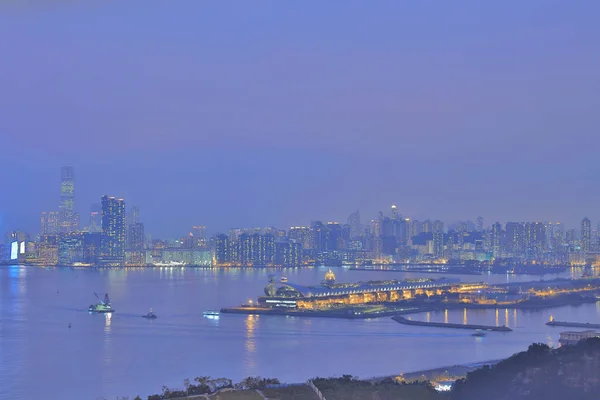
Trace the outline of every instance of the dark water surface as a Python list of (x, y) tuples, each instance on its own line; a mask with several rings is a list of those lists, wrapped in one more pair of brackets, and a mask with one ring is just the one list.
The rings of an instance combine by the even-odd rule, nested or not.
[[(599, 322), (600, 308), (595, 304), (561, 308), (539, 312), (506, 310), (436, 312), (411, 317), (432, 320), (507, 325), (515, 330), (510, 333), (491, 333), (483, 338), (473, 338), (469, 331), (405, 326), (386, 318), (370, 320), (347, 320), (269, 316), (222, 315), (219, 319), (203, 318), (202, 311), (243, 303), (260, 295), (271, 273), (288, 276), (290, 283), (315, 284), (322, 281), (326, 268), (277, 270), (255, 269), (228, 269), (224, 270), (179, 268), (127, 269), (85, 269), (22, 267), (0, 267), (0, 399), (89, 399), (143, 396), (160, 392), (161, 385), (183, 387), (183, 379), (202, 375), (223, 376), (238, 380), (249, 375), (276, 377), (285, 382), (299, 382), (311, 377), (350, 374), (366, 377), (387, 375), (433, 367), (501, 358), (526, 349), (532, 341), (556, 345), (560, 329), (544, 326), (551, 313), (558, 320)], [(353, 271), (334, 269), (339, 282), (377, 279), (402, 279), (419, 274)], [(111, 316), (87, 314), (86, 309), (95, 299), (93, 292), (109, 292), (116, 313)], [(539, 277), (487, 275), (459, 277), (465, 281), (495, 282), (539, 280)], [(156, 321), (141, 318), (151, 306), (159, 317)]]

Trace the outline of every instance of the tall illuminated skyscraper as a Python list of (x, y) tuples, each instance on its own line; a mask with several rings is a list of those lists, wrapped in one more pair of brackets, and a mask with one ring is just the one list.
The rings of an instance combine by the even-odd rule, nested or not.
[(77, 220), (74, 210), (75, 202), (74, 177), (74, 169), (70, 166), (63, 166), (61, 169), (61, 186), (60, 197), (59, 220), (59, 231), (62, 233), (68, 233), (77, 230), (76, 224)]
[(102, 224), (101, 247), (99, 262), (103, 265), (118, 266), (124, 264), (125, 260), (126, 232), (126, 213), (124, 200), (104, 195), (101, 200), (102, 212)]
[(581, 222), (581, 250), (586, 253), (590, 251), (591, 241), (591, 222), (586, 216)]

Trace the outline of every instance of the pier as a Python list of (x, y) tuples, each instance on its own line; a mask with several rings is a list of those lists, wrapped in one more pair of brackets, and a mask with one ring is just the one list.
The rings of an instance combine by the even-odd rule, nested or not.
[(513, 330), (505, 326), (489, 326), (483, 325), (465, 324), (447, 323), (435, 322), (415, 321), (405, 318), (400, 315), (397, 315), (391, 318), (399, 323), (407, 325), (420, 326), (432, 327), (451, 328), (458, 329), (481, 330), (494, 331), (509, 332)]
[(551, 326), (564, 327), (568, 327), (585, 328), (590, 329), (588, 328), (600, 329), (600, 324), (586, 323), (570, 322), (560, 321), (556, 321), (552, 320), (552, 321), (546, 323), (546, 325)]

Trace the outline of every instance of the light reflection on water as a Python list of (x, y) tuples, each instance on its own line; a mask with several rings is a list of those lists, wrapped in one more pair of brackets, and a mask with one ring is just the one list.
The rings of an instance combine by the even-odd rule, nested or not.
[[(500, 358), (525, 349), (532, 342), (556, 343), (560, 329), (545, 326), (551, 311), (534, 312), (502, 308), (486, 310), (446, 310), (411, 317), (431, 321), (497, 325), (510, 323), (514, 331), (506, 334), (493, 332), (482, 338), (473, 338), (469, 331), (405, 326), (386, 318), (367, 320), (335, 320), (315, 318), (252, 316), (221, 314), (220, 318), (203, 318), (203, 311), (244, 303), (262, 293), (270, 274), (288, 277), (289, 282), (305, 285), (319, 284), (328, 268), (248, 269), (237, 268), (217, 269), (164, 268), (148, 269), (112, 269), (0, 267), (0, 398), (20, 399), (60, 397), (70, 399), (146, 395), (159, 392), (161, 385), (181, 387), (183, 379), (200, 375), (223, 376), (238, 380), (251, 374), (273, 377), (289, 382), (301, 382), (310, 377), (349, 374), (368, 377), (454, 364)], [(413, 278), (428, 275), (388, 272), (335, 270), (339, 282)], [(600, 314), (600, 303), (552, 310), (556, 319), (583, 321), (597, 319)], [(95, 300), (93, 292), (109, 292), (116, 314), (89, 315), (85, 309)], [(540, 277), (487, 275), (459, 277), (465, 281), (493, 282), (539, 280)], [(159, 317), (154, 321), (141, 318), (151, 306)], [(36, 376), (36, 385), (31, 385), (31, 376)], [(579, 273), (570, 269), (565, 276)]]

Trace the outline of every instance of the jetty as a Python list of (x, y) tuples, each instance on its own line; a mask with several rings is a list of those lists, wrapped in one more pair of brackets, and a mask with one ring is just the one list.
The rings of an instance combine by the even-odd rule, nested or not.
[(545, 324), (549, 326), (566, 327), (584, 328), (588, 329), (592, 328), (596, 329), (600, 329), (600, 324), (588, 323), (571, 322), (559, 321), (552, 320), (548, 322)]
[(509, 332), (513, 330), (505, 326), (492, 326), (469, 324), (444, 323), (438, 322), (431, 322), (410, 320), (400, 315), (395, 315), (392, 319), (397, 322), (403, 324), (407, 325), (420, 326), (432, 327), (451, 328), (458, 329), (481, 330), (494, 331)]

